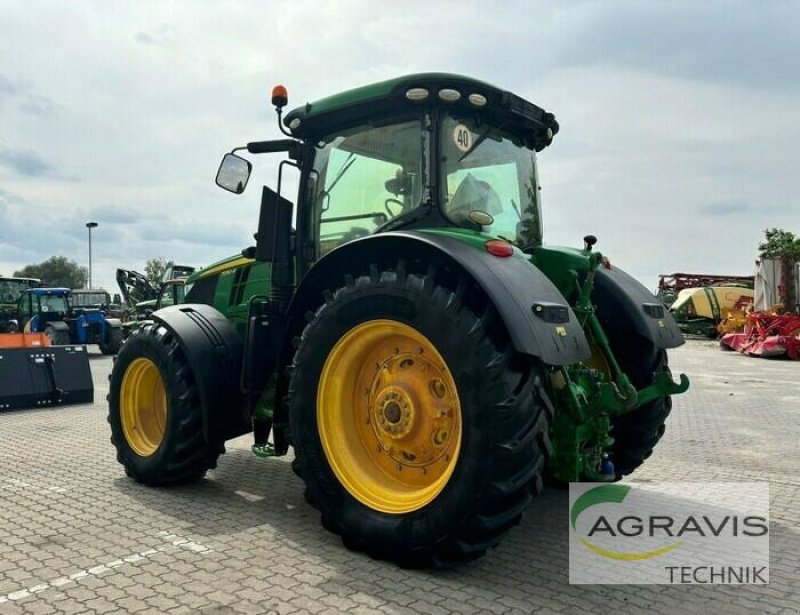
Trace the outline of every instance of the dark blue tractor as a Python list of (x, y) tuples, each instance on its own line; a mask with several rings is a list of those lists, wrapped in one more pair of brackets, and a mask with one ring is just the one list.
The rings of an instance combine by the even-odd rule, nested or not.
[(72, 307), (70, 303), (70, 288), (36, 288), (27, 290), (21, 296), (17, 305), (17, 315), (19, 326), (26, 332), (41, 332), (46, 334), (53, 345), (84, 344), (97, 344), (103, 354), (112, 355), (118, 352), (122, 344), (122, 329), (119, 319), (107, 318), (104, 312), (98, 309)]

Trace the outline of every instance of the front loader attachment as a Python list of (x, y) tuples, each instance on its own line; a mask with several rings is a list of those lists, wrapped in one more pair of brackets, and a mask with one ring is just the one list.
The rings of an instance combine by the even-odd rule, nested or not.
[(62, 404), (93, 403), (94, 398), (93, 383), (87, 353), (84, 346), (49, 346), (46, 336), (38, 334), (1, 334), (0, 339), (0, 410), (40, 407)]

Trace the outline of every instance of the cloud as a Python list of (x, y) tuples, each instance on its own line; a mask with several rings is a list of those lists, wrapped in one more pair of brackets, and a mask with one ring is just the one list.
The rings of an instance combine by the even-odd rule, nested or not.
[(643, 69), (656, 73), (714, 82), (723, 82), (752, 87), (764, 86), (784, 90), (798, 90), (800, 80), (788, 77), (796, 72), (796, 58), (800, 56), (800, 40), (796, 29), (797, 6), (790, 3), (753, 3), (741, 1), (737, 2), (687, 2), (649, 3), (645, 2), (585, 3), (582, 10), (571, 10), (572, 22), (569, 34), (561, 43), (561, 59), (577, 65), (617, 65)]
[(0, 150), (0, 165), (4, 166), (14, 172), (26, 177), (41, 177), (54, 174), (54, 167), (46, 161), (38, 154), (32, 151), (22, 151)]
[(0, 101), (7, 99), (14, 95), (18, 94), (22, 89), (21, 85), (4, 74), (0, 74)]
[(58, 111), (59, 106), (51, 100), (45, 97), (33, 94), (28, 94), (19, 102), (19, 109), (25, 113), (42, 117), (54, 115)]
[(175, 32), (171, 25), (163, 24), (162, 25), (151, 31), (150, 32), (144, 31), (137, 32), (134, 38), (137, 42), (148, 45), (167, 46), (174, 42), (175, 38)]
[(17, 101), (17, 107), (21, 112), (42, 116), (51, 115), (57, 111), (58, 105), (52, 100), (33, 91), (30, 85), (21, 80), (11, 78), (4, 74), (0, 74), (0, 103), (11, 101)]
[(754, 211), (756, 209), (752, 204), (741, 201), (728, 201), (726, 202), (719, 202), (706, 205), (700, 208), (700, 212), (713, 216), (735, 216)]
[(131, 224), (143, 221), (151, 217), (145, 213), (128, 210), (122, 206), (113, 204), (109, 204), (94, 208), (81, 216), (87, 219), (91, 219), (101, 218), (105, 223), (120, 224)]

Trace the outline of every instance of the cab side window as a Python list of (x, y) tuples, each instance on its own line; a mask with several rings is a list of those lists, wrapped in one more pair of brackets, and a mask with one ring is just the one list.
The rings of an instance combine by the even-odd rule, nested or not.
[(211, 275), (211, 276), (199, 279), (186, 291), (186, 303), (200, 303), (210, 305), (214, 305), (214, 298), (219, 275)]
[(317, 150), (314, 167), (317, 175), (314, 194), (315, 232), (319, 239), (319, 256), (344, 243), (370, 234), (390, 220), (419, 206), (422, 193), (423, 142), (420, 122), (415, 120), (383, 126), (358, 126), (335, 136)]

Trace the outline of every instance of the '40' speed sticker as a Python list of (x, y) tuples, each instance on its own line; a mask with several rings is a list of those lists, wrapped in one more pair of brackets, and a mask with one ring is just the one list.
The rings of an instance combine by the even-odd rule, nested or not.
[(473, 141), (471, 130), (462, 124), (455, 125), (453, 132), (453, 142), (458, 149), (463, 152), (467, 152), (472, 147)]

